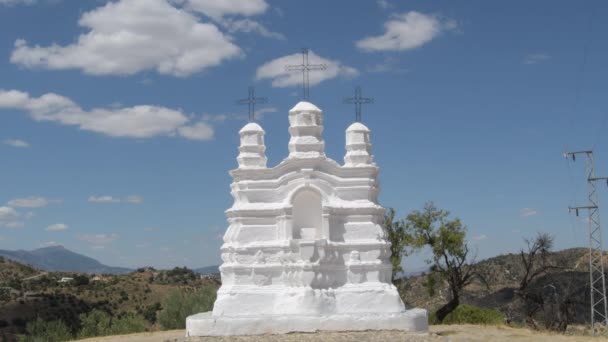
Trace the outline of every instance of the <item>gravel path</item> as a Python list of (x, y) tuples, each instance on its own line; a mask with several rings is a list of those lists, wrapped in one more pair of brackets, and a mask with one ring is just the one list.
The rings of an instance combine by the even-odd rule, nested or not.
[(427, 334), (417, 334), (394, 331), (362, 332), (325, 332), (305, 334), (300, 333), (283, 335), (250, 336), (236, 337), (202, 337), (184, 338), (185, 331), (172, 331), (88, 339), (80, 342), (224, 342), (354, 342), (391, 342), (395, 341), (404, 342), (509, 342), (513, 341), (522, 342), (583, 342), (608, 341), (606, 338), (592, 338), (588, 336), (570, 336), (555, 334), (534, 332), (527, 329), (520, 329), (498, 326), (451, 325), (431, 326), (431, 332)]

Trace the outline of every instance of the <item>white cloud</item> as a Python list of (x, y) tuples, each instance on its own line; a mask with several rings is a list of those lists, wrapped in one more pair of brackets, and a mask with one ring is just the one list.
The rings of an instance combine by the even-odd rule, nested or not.
[(214, 135), (214, 131), (210, 125), (205, 122), (201, 121), (190, 126), (183, 126), (178, 129), (179, 134), (183, 137), (188, 139), (195, 140), (208, 140), (213, 139)]
[(386, 57), (382, 62), (372, 65), (366, 68), (366, 71), (372, 73), (383, 73), (388, 72), (401, 73), (405, 73), (409, 71), (408, 69), (398, 66), (399, 60), (391, 57)]
[(60, 244), (54, 241), (50, 241), (46, 242), (40, 243), (40, 247), (47, 247), (60, 246)]
[[(271, 79), (273, 87), (285, 87), (301, 85), (302, 81), (302, 74), (299, 72), (286, 71), (286, 65), (297, 65), (302, 64), (302, 54), (298, 53), (290, 55), (284, 56), (270, 61), (257, 68), (256, 75), (256, 79)], [(310, 72), (310, 86), (317, 85), (323, 81), (339, 77), (345, 77), (349, 78), (356, 77), (359, 73), (356, 69), (342, 64), (338, 61), (328, 59), (320, 57), (312, 51), (309, 51), (309, 64), (325, 64), (327, 68), (323, 70), (314, 71)]]
[(263, 119), (265, 115), (271, 113), (275, 113), (278, 111), (277, 108), (273, 107), (268, 107), (264, 108), (256, 109), (255, 114), (256, 119), (261, 120)]
[(411, 11), (406, 13), (395, 15), (388, 21), (384, 24), (385, 30), (384, 34), (377, 36), (372, 36), (364, 38), (356, 42), (356, 46), (365, 51), (403, 51), (417, 48), (429, 42), (438, 36), (443, 32), (449, 30), (454, 30), (457, 26), (455, 22), (451, 20), (443, 20), (435, 16), (422, 14), (422, 13)]
[(22, 221), (12, 221), (4, 224), (5, 227), (10, 229), (14, 229), (23, 228), (25, 225), (26, 224)]
[(9, 139), (4, 141), (4, 144), (14, 147), (21, 148), (25, 148), (30, 147), (30, 144), (25, 141), (18, 139)]
[(529, 65), (541, 63), (546, 61), (551, 58), (550, 57), (549, 55), (542, 53), (536, 53), (532, 54), (528, 54), (524, 56), (523, 60), (523, 64), (525, 64)]
[[(153, 105), (139, 105), (131, 107), (115, 108), (96, 108), (87, 111), (83, 109), (69, 98), (52, 93), (48, 93), (37, 98), (31, 97), (28, 93), (15, 90), (0, 90), (0, 109), (16, 109), (28, 112), (35, 121), (51, 121), (66, 125), (78, 126), (80, 129), (114, 137), (147, 138), (158, 136), (169, 136), (180, 135), (184, 138), (202, 140), (208, 140), (213, 136), (195, 136), (180, 134), (180, 129), (191, 127), (190, 119), (181, 111)], [(204, 122), (199, 122), (194, 124), (200, 132), (205, 125), (208, 131), (213, 132), (213, 127)]]
[(144, 200), (142, 196), (136, 195), (133, 195), (126, 197), (124, 201), (129, 203), (138, 204), (142, 203), (143, 201)]
[(49, 204), (49, 200), (43, 197), (31, 196), (33, 197), (22, 198), (10, 200), (7, 204), (12, 207), (29, 208), (38, 208), (45, 207)]
[(482, 241), (487, 239), (489, 237), (485, 234), (479, 234), (481, 235), (473, 236), (473, 240), (476, 241)]
[(526, 218), (537, 215), (538, 213), (538, 211), (536, 209), (532, 208), (524, 208), (520, 210), (520, 217), (522, 218)]
[(49, 231), (64, 231), (69, 229), (68, 225), (61, 223), (56, 224), (50, 225), (44, 230)]
[(3, 227), (11, 229), (21, 228), (24, 226), (24, 222), (21, 219), (21, 215), (13, 208), (6, 206), (0, 206), (0, 227)]
[[(258, 15), (264, 13), (269, 7), (265, 0), (185, 0), (186, 4), (186, 7), (194, 11), (202, 13), (214, 19), (219, 19), (225, 16), (231, 16), (236, 15), (249, 16)], [(178, 2), (184, 2), (183, 0)]]
[(230, 33), (242, 32), (247, 33), (256, 33), (264, 37), (282, 40), (286, 39), (284, 35), (280, 33), (276, 32), (270, 30), (260, 23), (256, 21), (249, 19), (240, 19), (236, 20), (232, 19), (225, 19), (220, 22)]
[(0, 0), (0, 5), (10, 6), (21, 5), (31, 5), (35, 3), (37, 1), (35, 0)]
[(19, 216), (18, 212), (13, 208), (4, 206), (0, 207), (0, 222), (5, 221), (9, 221), (17, 219)]
[(88, 200), (88, 202), (95, 203), (116, 203), (120, 202), (120, 199), (112, 197), (113, 196), (90, 196)]
[(115, 234), (116, 233), (112, 233), (110, 234), (91, 234), (79, 235), (78, 238), (79, 240), (87, 242), (94, 245), (102, 245), (110, 243), (118, 239), (119, 235)]
[(144, 199), (143, 197), (138, 195), (134, 195), (128, 196), (123, 199), (117, 197), (109, 196), (105, 195), (107, 196), (91, 196), (88, 198), (88, 202), (95, 203), (119, 203), (123, 202), (127, 203), (138, 204), (142, 203)]
[(184, 9), (174, 7), (166, 0), (118, 0), (84, 13), (78, 23), (89, 31), (80, 35), (75, 43), (64, 46), (55, 44), (48, 46), (32, 46), (22, 39), (17, 40), (10, 59), (13, 63), (29, 68), (62, 69), (79, 69), (88, 74), (95, 75), (130, 75), (147, 70), (155, 70), (160, 74), (184, 77), (218, 65), (227, 60), (244, 55), (242, 50), (232, 42), (230, 37), (223, 34), (214, 24), (201, 22), (200, 18)]
[(378, 6), (382, 9), (388, 9), (393, 7), (392, 3), (391, 5), (387, 0), (377, 0), (376, 2)]

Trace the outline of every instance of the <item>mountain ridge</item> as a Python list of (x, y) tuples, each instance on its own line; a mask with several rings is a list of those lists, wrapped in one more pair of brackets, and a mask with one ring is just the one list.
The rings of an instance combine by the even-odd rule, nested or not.
[(69, 250), (62, 246), (50, 246), (29, 251), (25, 250), (0, 250), (0, 256), (43, 270), (48, 271), (78, 272), (85, 273), (110, 274), (125, 274), (133, 271), (132, 269), (120, 267), (107, 266), (92, 258)]

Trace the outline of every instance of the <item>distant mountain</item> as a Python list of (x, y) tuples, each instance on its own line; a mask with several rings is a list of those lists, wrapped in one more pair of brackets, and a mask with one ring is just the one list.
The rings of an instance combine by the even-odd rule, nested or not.
[(81, 272), (84, 273), (110, 274), (124, 274), (134, 271), (126, 268), (106, 266), (94, 259), (71, 251), (61, 246), (51, 246), (30, 251), (20, 250), (15, 251), (5, 250), (0, 250), (0, 256), (17, 261), (21, 263), (30, 265), (36, 268), (48, 271)]
[(205, 275), (206, 274), (215, 274), (220, 273), (218, 264), (213, 266), (210, 266), (194, 269), (194, 272), (197, 273)]

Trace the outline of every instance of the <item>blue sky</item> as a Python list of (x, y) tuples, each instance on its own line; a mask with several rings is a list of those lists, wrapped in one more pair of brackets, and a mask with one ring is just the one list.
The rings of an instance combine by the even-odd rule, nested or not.
[[(344, 131), (354, 118), (354, 108), (341, 104), (357, 84), (377, 102), (364, 108), (363, 121), (371, 128), (374, 154), (381, 169), (381, 205), (395, 208), (401, 217), (430, 200), (464, 220), (478, 259), (520, 249), (523, 238), (544, 230), (555, 235), (558, 248), (587, 245), (585, 221), (567, 214), (567, 205), (585, 204), (584, 162), (566, 162), (561, 155), (564, 149), (594, 148), (599, 176), (608, 174), (607, 125), (608, 46), (606, 42), (608, 3), (600, 1), (466, 1), (401, 1), (145, 0), (87, 1), (64, 0), (0, 0), (0, 153), (2, 157), (0, 203), (0, 249), (32, 249), (55, 243), (118, 266), (197, 267), (219, 263), (220, 237), (226, 227), (224, 212), (231, 204), (229, 170), (235, 168), (239, 128), (245, 124), (246, 108), (235, 106), (235, 100), (246, 96), (248, 85), (255, 85), (259, 95), (269, 97), (269, 103), (260, 107), (270, 166), (287, 156), (287, 111), (300, 99), (299, 75), (284, 75), (283, 63), (294, 60), (302, 47), (310, 47), (312, 61), (327, 63), (329, 70), (312, 74), (311, 100), (325, 112), (326, 153), (340, 163), (344, 155)], [(406, 268), (421, 267), (424, 256), (406, 259)], [(600, 202), (607, 203), (605, 188)]]

